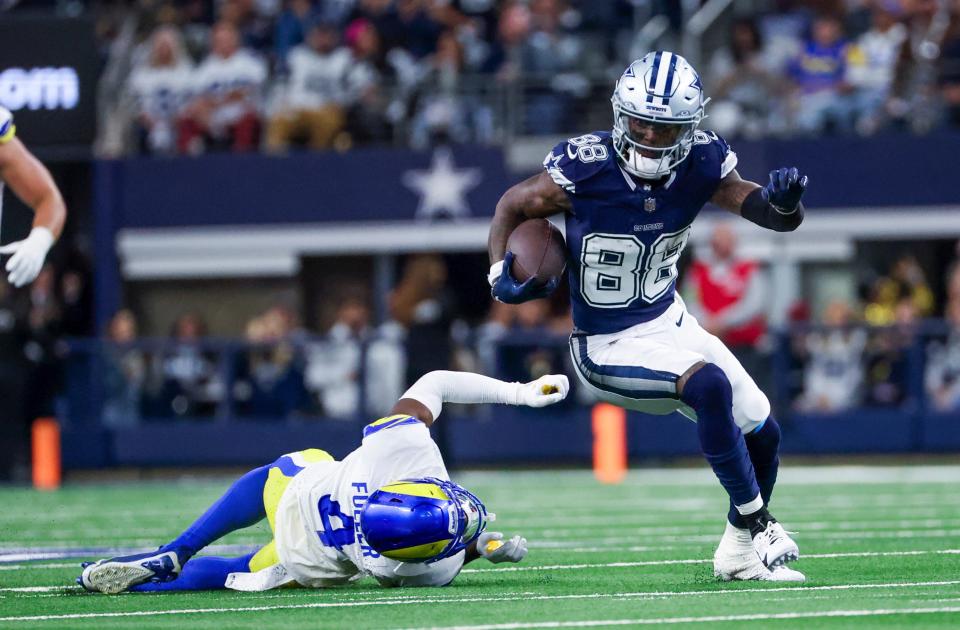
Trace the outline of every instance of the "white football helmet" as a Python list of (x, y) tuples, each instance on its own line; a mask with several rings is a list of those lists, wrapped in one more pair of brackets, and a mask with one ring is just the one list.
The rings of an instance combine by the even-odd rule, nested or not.
[(689, 155), (699, 123), (704, 117), (704, 109), (709, 99), (704, 99), (701, 81), (697, 72), (683, 57), (667, 51), (654, 51), (630, 64), (618, 81), (611, 99), (614, 113), (613, 145), (626, 171), (641, 178), (656, 179), (667, 175)]

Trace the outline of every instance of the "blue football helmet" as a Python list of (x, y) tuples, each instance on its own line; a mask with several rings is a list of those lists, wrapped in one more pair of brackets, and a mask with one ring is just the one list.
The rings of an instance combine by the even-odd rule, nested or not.
[(421, 478), (395, 481), (380, 488), (372, 493), (360, 514), (360, 528), (368, 544), (383, 556), (405, 562), (430, 562), (449, 557), (461, 551), (477, 538), (495, 517), (477, 497), (456, 483), (435, 478)]

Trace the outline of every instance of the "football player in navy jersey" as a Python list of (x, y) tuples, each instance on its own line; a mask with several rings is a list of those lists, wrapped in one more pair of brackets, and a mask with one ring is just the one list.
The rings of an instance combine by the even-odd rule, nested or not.
[(808, 180), (792, 167), (772, 171), (766, 187), (741, 179), (736, 170), (737, 156), (720, 136), (698, 128), (707, 103), (698, 74), (682, 56), (657, 50), (632, 63), (618, 80), (612, 97), (614, 130), (591, 133), (560, 142), (546, 157), (542, 172), (510, 188), (498, 202), (489, 237), (491, 294), (502, 302), (517, 303), (548, 296), (560, 279), (539, 286), (533, 278), (521, 284), (510, 273), (512, 254), (504, 249), (510, 232), (526, 219), (564, 213), (569, 254), (568, 274), (575, 329), (569, 345), (580, 380), (601, 399), (631, 409), (660, 415), (678, 411), (696, 420), (702, 451), (731, 500), (726, 529), (714, 558), (714, 573), (723, 579), (803, 581), (804, 575), (785, 566), (800, 556), (797, 545), (767, 509), (777, 474), (780, 431), (765, 395), (721, 341), (701, 328), (675, 291), (678, 261), (688, 238), (690, 226), (707, 201), (773, 231), (793, 231), (803, 219), (801, 199)]

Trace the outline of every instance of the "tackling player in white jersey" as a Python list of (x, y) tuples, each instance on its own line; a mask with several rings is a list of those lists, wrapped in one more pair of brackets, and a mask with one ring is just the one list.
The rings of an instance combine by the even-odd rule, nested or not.
[(0, 247), (0, 255), (11, 255), (5, 266), (9, 282), (16, 287), (26, 286), (35, 279), (43, 266), (47, 253), (62, 231), (66, 216), (66, 208), (61, 195), (48, 170), (36, 159), (16, 136), (16, 129), (11, 112), (0, 105), (0, 226), (2, 226), (2, 197), (4, 184), (9, 185), (14, 194), (33, 210), (35, 214), (32, 231), (25, 239)]
[[(86, 565), (78, 581), (85, 589), (105, 593), (221, 589), (257, 591), (288, 585), (319, 588), (340, 585), (371, 575), (383, 586), (442, 586), (451, 583), (464, 564), (482, 556), (492, 562), (520, 562), (527, 552), (525, 539), (517, 535), (503, 543), (502, 534), (485, 530), (494, 517), (474, 494), (450, 481), (442, 457), (427, 429), (440, 414), (442, 403), (496, 403), (542, 407), (564, 400), (570, 386), (564, 375), (548, 375), (527, 384), (509, 383), (471, 373), (435, 371), (419, 379), (394, 406), (391, 415), (367, 425), (361, 446), (339, 462), (318, 448), (292, 453), (244, 475), (178, 538), (154, 552), (109, 559)], [(192, 557), (201, 549), (230, 532), (253, 524), (267, 517), (275, 540), (252, 554), (228, 558), (210, 556)]]

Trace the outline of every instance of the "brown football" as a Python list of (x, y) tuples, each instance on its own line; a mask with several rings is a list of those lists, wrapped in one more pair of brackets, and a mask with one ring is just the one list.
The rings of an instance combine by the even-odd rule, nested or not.
[(567, 254), (564, 240), (560, 231), (545, 219), (531, 219), (523, 222), (509, 235), (506, 249), (514, 254), (513, 264), (511, 270), (513, 277), (522, 282), (536, 275), (538, 283), (545, 284), (552, 277), (561, 277), (566, 265)]

